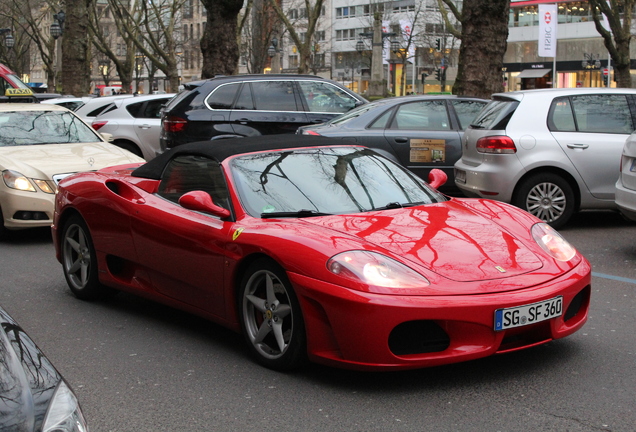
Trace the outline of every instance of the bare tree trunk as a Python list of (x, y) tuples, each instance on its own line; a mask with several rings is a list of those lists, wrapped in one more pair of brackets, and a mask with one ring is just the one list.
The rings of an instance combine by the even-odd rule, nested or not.
[(237, 27), (237, 18), (243, 4), (243, 0), (201, 0), (207, 12), (208, 21), (200, 43), (203, 59), (202, 78), (210, 78), (218, 74), (232, 75), (238, 72), (239, 49), (236, 31)]
[(504, 91), (502, 75), (503, 59), (507, 46), (509, 9), (509, 0), (465, 0), (463, 4), (462, 17), (462, 42), (460, 48), (458, 74), (453, 90), (454, 94), (479, 97), (490, 98), (493, 93)]
[(93, 0), (65, 0), (65, 7), (66, 19), (64, 25), (62, 47), (62, 91), (66, 94), (72, 94), (78, 96), (87, 95), (90, 91), (90, 69), (88, 12), (89, 8), (94, 7)]

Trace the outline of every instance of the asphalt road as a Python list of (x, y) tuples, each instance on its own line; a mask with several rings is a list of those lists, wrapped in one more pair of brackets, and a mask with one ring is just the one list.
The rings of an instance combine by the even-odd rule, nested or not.
[(398, 373), (359, 373), (311, 365), (298, 372), (282, 374), (259, 367), (249, 359), (240, 336), (201, 319), (124, 293), (106, 302), (90, 303), (74, 299), (66, 285), (60, 265), (55, 259), (48, 229), (26, 232), (0, 244), (0, 303), (17, 319), (59, 369), (77, 393), (93, 432), (224, 431), (276, 430), (281, 431), (630, 431), (636, 430), (636, 224), (626, 223), (613, 212), (580, 213), (562, 232), (592, 263), (594, 272), (592, 304), (589, 321), (581, 331), (568, 338), (525, 351), (455, 365)]

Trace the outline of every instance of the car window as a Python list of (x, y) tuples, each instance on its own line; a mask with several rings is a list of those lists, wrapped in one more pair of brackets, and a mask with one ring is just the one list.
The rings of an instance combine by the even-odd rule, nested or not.
[(239, 94), (239, 96), (235, 104), (234, 109), (239, 110), (255, 110), (252, 94), (251, 87), (250, 83), (244, 83), (244, 84)]
[(369, 129), (386, 129), (391, 116), (394, 111), (394, 109), (390, 109), (385, 112), (373, 122), (369, 125)]
[(393, 203), (412, 203), (425, 204), (444, 201), (444, 197), (426, 185), (423, 181), (404, 168), (378, 155), (370, 149), (357, 147), (330, 147), (322, 149), (281, 151), (239, 156), (231, 161), (231, 168), (243, 206), (250, 215), (260, 218), (262, 213), (283, 212), (295, 212), (303, 209), (332, 214), (343, 214), (367, 211)]
[(161, 109), (167, 101), (166, 99), (156, 99), (148, 101), (145, 107), (143, 112), (140, 117), (144, 118), (153, 119), (157, 119), (161, 117)]
[(126, 109), (133, 117), (138, 118), (140, 115), (140, 111), (143, 104), (143, 102), (137, 102), (139, 103), (129, 104), (126, 108)]
[(572, 109), (569, 97), (562, 97), (558, 98), (555, 98), (551, 105), (551, 107), (548, 116), (548, 126), (551, 131), (573, 132), (576, 131), (576, 126)]
[(343, 124), (364, 114), (370, 110), (375, 108), (381, 104), (377, 102), (369, 103), (361, 106), (348, 112), (338, 116), (326, 123), (330, 124)]
[(406, 103), (399, 106), (396, 114), (391, 124), (390, 128), (400, 130), (449, 130), (450, 126), (445, 101), (441, 100), (435, 100), (431, 101), (423, 101)]
[(506, 98), (499, 98), (491, 101), (480, 111), (475, 119), (471, 124), (473, 127), (482, 129), (495, 130), (505, 129), (509, 120), (519, 104), (519, 102), (515, 100)]
[(479, 112), (487, 103), (482, 101), (466, 100), (451, 100), (451, 104), (453, 105), (455, 112), (459, 121), (461, 130), (465, 130), (471, 123)]
[(630, 134), (634, 129), (626, 95), (606, 95), (589, 95), (575, 96), (571, 97), (571, 101), (576, 121), (578, 132), (607, 133)]
[(85, 115), (88, 117), (95, 117), (102, 113), (107, 112), (105, 108), (115, 107), (115, 105), (111, 103), (104, 105), (102, 104), (88, 113), (88, 114)]
[(307, 103), (310, 112), (330, 112), (343, 113), (353, 109), (356, 105), (357, 100), (342, 89), (330, 83), (315, 81), (298, 81), (301, 93)]
[(193, 191), (203, 191), (208, 193), (215, 204), (229, 210), (229, 196), (227, 186), (225, 182), (222, 170), (218, 162), (203, 156), (193, 155), (181, 155), (171, 160), (164, 171), (158, 190), (157, 194), (177, 204), (179, 199), (185, 193)]
[(16, 111), (8, 112), (0, 112), (0, 146), (37, 145), (50, 144), (97, 142), (101, 141), (91, 128), (69, 111)]
[(216, 88), (209, 96), (206, 102), (211, 109), (226, 110), (231, 109), (233, 103), (237, 92), (241, 83), (233, 83), (231, 84), (222, 85)]
[(299, 111), (297, 106), (293, 89), (293, 85), (292, 81), (260, 81), (251, 83), (252, 89), (252, 93), (256, 110), (273, 111)]

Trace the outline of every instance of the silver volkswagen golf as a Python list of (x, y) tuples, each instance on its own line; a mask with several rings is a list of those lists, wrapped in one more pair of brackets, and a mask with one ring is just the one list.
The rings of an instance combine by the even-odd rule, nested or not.
[(511, 203), (526, 210), (556, 228), (563, 226), (575, 211), (586, 209), (615, 208), (615, 187), (619, 174), (619, 163), (626, 138), (634, 131), (636, 122), (636, 89), (573, 88), (531, 90), (494, 94), (491, 102), (483, 108), (462, 138), (462, 157), (455, 165), (455, 183), (466, 196), (488, 198)]

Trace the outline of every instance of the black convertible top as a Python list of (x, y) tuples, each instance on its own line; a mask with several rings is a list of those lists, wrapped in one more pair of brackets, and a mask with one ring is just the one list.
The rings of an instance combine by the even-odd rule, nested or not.
[(251, 137), (204, 141), (189, 143), (175, 147), (134, 170), (131, 175), (135, 177), (154, 179), (160, 179), (165, 167), (171, 159), (180, 154), (194, 154), (212, 158), (220, 162), (233, 155), (268, 150), (273, 150), (294, 148), (342, 145), (359, 145), (352, 141), (336, 138), (332, 138), (294, 134), (282, 134)]

